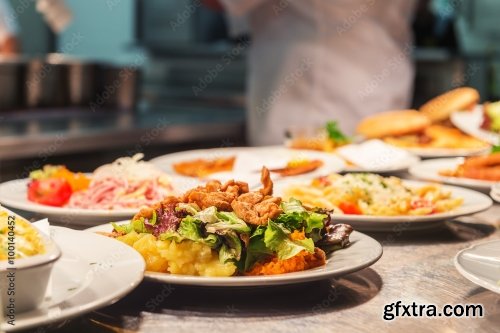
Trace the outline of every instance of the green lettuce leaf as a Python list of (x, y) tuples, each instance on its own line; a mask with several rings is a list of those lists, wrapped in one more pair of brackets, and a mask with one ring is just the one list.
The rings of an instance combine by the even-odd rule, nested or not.
[(178, 203), (175, 209), (177, 212), (185, 210), (188, 214), (193, 215), (194, 215), (200, 211), (200, 210), (199, 206), (195, 203)]
[(324, 222), (323, 222), (327, 217), (327, 215), (313, 212), (314, 213), (309, 213), (308, 216), (305, 221), (305, 233), (307, 234), (311, 233), (314, 229), (317, 229), (322, 230), (324, 227)]
[(195, 218), (205, 223), (214, 223), (218, 221), (217, 211), (217, 207), (211, 206), (195, 214), (194, 217)]
[(196, 219), (192, 216), (187, 216), (180, 223), (177, 231), (179, 235), (187, 239), (197, 242), (203, 243), (211, 247), (211, 248), (215, 248), (220, 245), (220, 240), (218, 236), (214, 234), (209, 234), (205, 237), (202, 236), (201, 229), (201, 221)]
[(254, 263), (261, 259), (273, 254), (272, 250), (266, 247), (264, 240), (264, 236), (266, 227), (260, 226), (255, 229), (250, 238), (249, 243), (246, 249), (246, 254), (244, 266), (242, 270), (243, 272), (246, 271), (254, 265)]
[(126, 224), (119, 225), (115, 223), (111, 223), (114, 229), (114, 230), (127, 234), (133, 231), (137, 232), (138, 233), (149, 233), (145, 226), (143, 217), (139, 218), (141, 219), (132, 220), (130, 223)]
[(213, 223), (208, 223), (205, 227), (207, 232), (223, 234), (231, 230), (241, 233), (248, 233), (252, 230), (250, 228), (242, 219), (238, 218), (234, 212), (218, 212), (217, 215), (217, 222)]
[(234, 231), (230, 231), (225, 234), (223, 238), (223, 244), (219, 251), (219, 259), (221, 263), (225, 263), (229, 261), (235, 262), (241, 260), (242, 248), (241, 242), (238, 236)]
[(314, 244), (312, 239), (308, 238), (301, 240), (291, 240), (289, 237), (290, 231), (278, 224), (273, 222), (274, 221), (269, 221), (267, 228), (264, 234), (264, 242), (266, 247), (270, 249), (276, 253), (279, 259), (284, 260), (293, 257), (303, 250), (305, 250), (311, 253), (314, 253)]
[(306, 234), (310, 233), (315, 229), (319, 229), (321, 230), (324, 226), (323, 222), (326, 217), (328, 217), (324, 214), (314, 213), (309, 212), (303, 207), (301, 202), (297, 199), (291, 198), (288, 202), (284, 202), (280, 205), (284, 212), (278, 216), (274, 221), (276, 223), (282, 224), (285, 228), (291, 231), (304, 229)]

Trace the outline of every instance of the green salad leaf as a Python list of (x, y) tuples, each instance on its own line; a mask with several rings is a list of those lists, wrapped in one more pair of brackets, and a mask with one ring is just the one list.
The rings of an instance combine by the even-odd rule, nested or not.
[(177, 212), (185, 210), (188, 214), (193, 215), (194, 215), (200, 211), (201, 210), (197, 204), (195, 203), (178, 203), (176, 207), (175, 206), (175, 211)]
[(272, 221), (269, 221), (267, 228), (264, 233), (264, 242), (267, 248), (268, 248), (276, 253), (279, 259), (283, 260), (288, 259), (296, 255), (303, 250), (305, 250), (311, 253), (314, 253), (314, 243), (312, 239), (308, 238), (301, 240), (291, 240), (289, 237), (290, 231), (279, 224)]
[(202, 236), (201, 231), (201, 225), (202, 221), (198, 220), (192, 216), (188, 216), (182, 219), (177, 230), (178, 234), (186, 239), (192, 240), (192, 241), (204, 243), (212, 248), (216, 248), (220, 244), (220, 240), (218, 236), (214, 234), (209, 234), (205, 237)]
[(207, 232), (223, 234), (229, 230), (233, 230), (240, 233), (248, 233), (252, 230), (250, 228), (242, 219), (238, 218), (234, 212), (220, 212), (216, 214), (218, 220), (214, 223), (208, 223), (205, 227)]
[(174, 231), (168, 231), (161, 233), (158, 237), (158, 239), (165, 241), (165, 240), (169, 240), (174, 241), (177, 243), (183, 242), (182, 241), (187, 238), (180, 235), (178, 232)]
[(231, 231), (226, 233), (223, 237), (223, 243), (219, 251), (219, 259), (221, 263), (225, 263), (229, 261), (240, 261), (242, 252), (242, 247), (241, 242), (238, 236), (234, 231)]
[(491, 152), (492, 153), (496, 153), (500, 152), (500, 145), (496, 145), (492, 147)]
[(242, 271), (247, 271), (251, 267), (252, 267), (254, 263), (261, 259), (273, 254), (273, 251), (267, 247), (264, 241), (264, 235), (267, 227), (262, 226), (258, 226), (254, 231), (250, 237), (248, 245), (246, 249), (246, 254), (244, 266)]
[(328, 137), (335, 142), (340, 143), (346, 143), (350, 141), (348, 137), (339, 129), (337, 121), (330, 121), (326, 123), (326, 128), (328, 135)]
[(138, 219), (130, 221), (130, 223), (126, 224), (119, 225), (115, 223), (111, 223), (114, 229), (118, 232), (124, 233), (127, 234), (133, 231), (137, 232), (138, 233), (148, 233), (148, 231), (145, 226), (144, 219), (142, 216), (140, 219)]
[(296, 199), (292, 198), (287, 202), (282, 202), (281, 207), (283, 209), (283, 213), (278, 216), (274, 221), (275, 222), (281, 224), (286, 228), (291, 231), (304, 229), (307, 234), (311, 233), (315, 228), (321, 230), (324, 226), (323, 222), (326, 217), (328, 217), (324, 214), (314, 213), (309, 212), (303, 207), (301, 202)]
[(213, 206), (212, 206), (200, 211), (193, 215), (194, 217), (195, 218), (205, 223), (214, 223), (218, 221), (217, 212), (217, 208)]

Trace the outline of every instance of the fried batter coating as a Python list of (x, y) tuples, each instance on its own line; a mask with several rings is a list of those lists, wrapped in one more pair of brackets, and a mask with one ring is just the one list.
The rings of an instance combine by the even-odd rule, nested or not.
[(222, 211), (231, 211), (231, 202), (237, 198), (241, 194), (248, 192), (248, 184), (231, 180), (223, 184), (216, 180), (211, 180), (204, 186), (200, 186), (185, 193), (182, 199), (183, 202), (190, 203), (195, 203), (202, 209), (204, 209), (213, 206)]
[(263, 186), (263, 187), (259, 192), (265, 196), (272, 195), (273, 191), (273, 183), (270, 176), (270, 171), (265, 167), (263, 167), (261, 173), (261, 182)]
[(249, 224), (258, 225), (267, 225), (269, 219), (273, 219), (283, 212), (281, 208), (280, 209), (281, 198), (277, 197), (264, 196), (261, 192), (249, 192), (240, 196), (231, 203), (231, 206), (237, 216)]

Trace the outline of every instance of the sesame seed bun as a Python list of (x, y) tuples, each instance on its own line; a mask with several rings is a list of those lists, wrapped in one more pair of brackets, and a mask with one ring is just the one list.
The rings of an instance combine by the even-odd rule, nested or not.
[(463, 87), (461, 88), (457, 88), (436, 97), (430, 100), (420, 107), (420, 111), (429, 117), (432, 122), (435, 123), (441, 122), (447, 120), (454, 111), (471, 110), (479, 101), (480, 97), (478, 91), (469, 87)]
[(422, 131), (431, 124), (428, 117), (415, 110), (400, 110), (398, 111), (390, 111), (377, 114), (366, 118), (361, 121), (357, 128), (357, 132), (367, 138), (381, 138), (391, 136), (399, 136), (417, 133)]

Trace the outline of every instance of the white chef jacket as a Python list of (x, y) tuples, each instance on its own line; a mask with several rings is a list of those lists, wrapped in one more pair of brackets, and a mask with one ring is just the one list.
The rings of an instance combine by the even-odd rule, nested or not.
[(249, 69), (247, 98), (249, 143), (254, 145), (278, 144), (283, 142), (286, 128), (300, 125), (320, 125), (329, 120), (338, 120), (343, 130), (352, 134), (359, 120), (370, 114), (388, 110), (406, 108), (411, 101), (413, 67), (410, 59), (412, 48), (411, 22), (415, 1), (411, 0), (222, 0), (229, 13), (236, 16), (247, 15), (252, 37), (252, 44), (249, 54)]
[(7, 0), (0, 0), (0, 44), (2, 44), (8, 37), (18, 35), (19, 29), (17, 22), (17, 16)]

